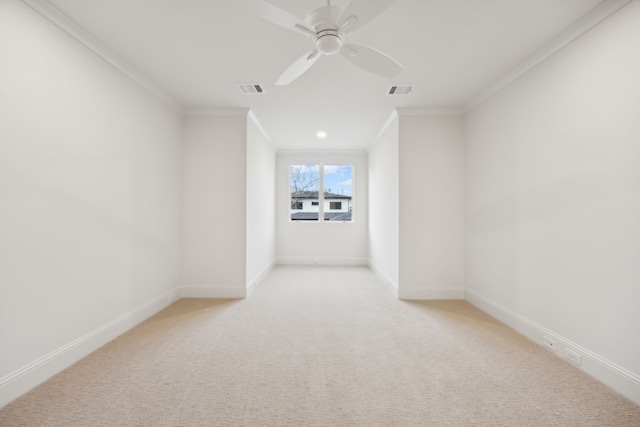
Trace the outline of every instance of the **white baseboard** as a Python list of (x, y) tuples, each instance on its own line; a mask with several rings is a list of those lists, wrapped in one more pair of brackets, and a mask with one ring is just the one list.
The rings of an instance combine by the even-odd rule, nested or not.
[(353, 258), (347, 257), (334, 258), (330, 257), (281, 257), (276, 259), (276, 264), (285, 265), (324, 265), (347, 266), (357, 266), (368, 265), (367, 259), (354, 257)]
[(400, 285), (398, 289), (398, 298), (402, 300), (453, 300), (464, 299), (464, 287), (442, 287), (428, 286), (420, 287), (414, 286), (408, 287)]
[(259, 272), (254, 278), (250, 279), (247, 283), (247, 297), (250, 296), (256, 287), (272, 269), (275, 264), (275, 260), (272, 260), (268, 265)]
[(102, 326), (45, 355), (23, 367), (5, 376), (0, 379), (0, 407), (2, 407), (73, 364), (119, 336), (163, 309), (176, 300), (179, 295), (179, 289), (173, 289), (124, 314)]
[(581, 364), (579, 368), (596, 379), (612, 388), (629, 399), (640, 405), (640, 376), (624, 368), (554, 332), (494, 301), (466, 287), (465, 292), (465, 298), (468, 302), (496, 318), (540, 345), (543, 345), (543, 336), (549, 337), (556, 342), (557, 349), (556, 354), (563, 359), (567, 359), (567, 348), (581, 355)]
[(368, 262), (369, 267), (378, 277), (392, 292), (395, 297), (398, 298), (398, 283), (387, 275), (370, 260)]
[(247, 286), (209, 285), (183, 285), (181, 288), (181, 296), (184, 298), (217, 298), (242, 299), (247, 297)]

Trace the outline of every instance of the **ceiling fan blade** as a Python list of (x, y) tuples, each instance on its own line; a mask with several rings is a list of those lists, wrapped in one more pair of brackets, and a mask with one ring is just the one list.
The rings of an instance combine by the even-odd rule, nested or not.
[(307, 52), (291, 64), (282, 74), (279, 78), (276, 83), (277, 86), (285, 86), (289, 84), (306, 72), (319, 58), (321, 56), (319, 51), (315, 50)]
[(393, 4), (397, 0), (351, 0), (342, 12), (337, 22), (337, 26), (341, 31), (350, 32), (372, 20)]
[(344, 57), (359, 67), (365, 70), (378, 75), (391, 78), (396, 76), (402, 71), (403, 67), (397, 62), (385, 54), (374, 49), (368, 47), (349, 43), (343, 46), (340, 52)]
[(263, 0), (242, 0), (241, 3), (244, 8), (251, 12), (272, 23), (292, 31), (301, 32), (315, 37), (315, 31), (296, 16), (286, 11)]

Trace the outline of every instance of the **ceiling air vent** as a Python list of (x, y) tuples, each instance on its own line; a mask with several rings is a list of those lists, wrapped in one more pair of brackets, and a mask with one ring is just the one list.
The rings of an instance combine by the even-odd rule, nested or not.
[(252, 83), (248, 84), (237, 84), (238, 89), (244, 94), (263, 94), (264, 90), (260, 84), (255, 84)]
[(394, 85), (389, 88), (387, 95), (406, 95), (410, 94), (413, 90), (415, 86), (416, 85)]

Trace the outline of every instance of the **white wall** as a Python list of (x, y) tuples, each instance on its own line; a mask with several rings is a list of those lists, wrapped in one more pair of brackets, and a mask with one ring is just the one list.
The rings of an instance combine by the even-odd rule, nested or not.
[(246, 282), (249, 292), (271, 268), (275, 261), (275, 198), (275, 152), (254, 115), (250, 112), (247, 124), (247, 160), (246, 221)]
[(640, 123), (638, 119), (640, 112), (640, 1), (631, 3), (470, 114), (467, 121), (466, 208), (467, 246), (466, 261), (467, 298), (539, 342), (545, 333), (558, 341), (559, 355), (564, 357), (566, 345), (582, 353), (582, 368), (640, 404)]
[[(294, 263), (367, 264), (368, 228), (368, 175), (367, 156), (365, 152), (278, 152), (276, 167), (276, 225), (276, 244), (277, 262), (283, 264)], [(290, 221), (290, 201), (289, 168), (290, 164), (318, 164), (321, 162), (331, 164), (353, 164), (353, 222), (339, 222)]]
[(398, 294), (401, 299), (462, 299), (464, 294), (464, 139), (462, 117), (434, 115), (428, 111), (403, 110), (399, 109), (399, 285)]
[(397, 293), (399, 269), (399, 156), (398, 151), (399, 147), (398, 120), (397, 114), (394, 112), (378, 138), (371, 147), (368, 154), (369, 172), (369, 224), (368, 237), (369, 241), (368, 256), (370, 267), (379, 275), (381, 279)]
[(183, 296), (194, 297), (220, 297), (241, 298), (246, 296), (247, 194), (247, 109), (211, 111), (205, 115), (192, 115), (185, 117), (183, 144), (182, 248), (182, 274)]
[(180, 140), (181, 124), (179, 115), (158, 102), (136, 84), (21, 2), (0, 1), (0, 373), (0, 407), (168, 304), (179, 283), (180, 257)]

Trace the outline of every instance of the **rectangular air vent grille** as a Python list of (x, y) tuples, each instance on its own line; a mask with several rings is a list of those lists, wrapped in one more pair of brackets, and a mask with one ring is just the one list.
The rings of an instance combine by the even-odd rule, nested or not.
[(416, 85), (394, 85), (389, 88), (387, 95), (406, 95), (410, 94), (413, 90), (415, 86)]
[(264, 90), (260, 84), (255, 84), (252, 83), (248, 84), (237, 84), (238, 89), (244, 94), (263, 94)]

